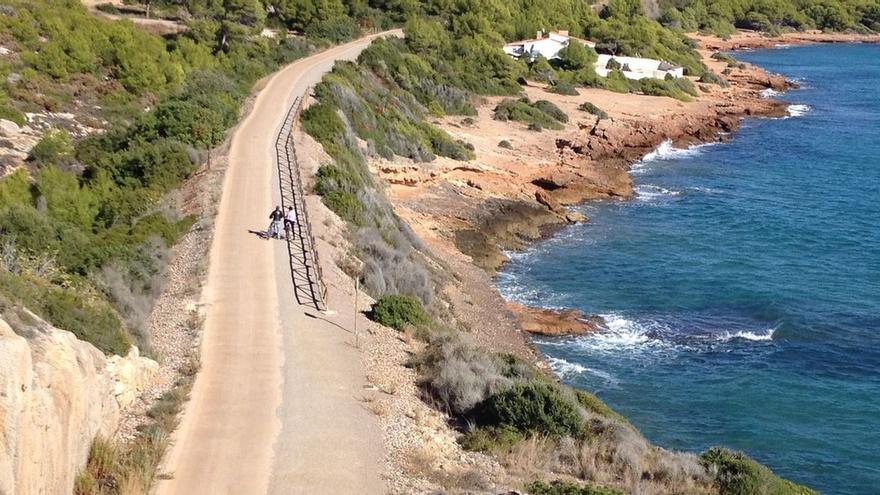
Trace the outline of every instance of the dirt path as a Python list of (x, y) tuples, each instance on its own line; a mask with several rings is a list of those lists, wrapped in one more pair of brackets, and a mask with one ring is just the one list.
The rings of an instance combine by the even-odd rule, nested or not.
[[(183, 418), (161, 472), (167, 479), (157, 482), (157, 494), (384, 493), (381, 475), (382, 441), (375, 417), (357, 401), (365, 383), (360, 354), (354, 346), (344, 317), (324, 317), (295, 302), (284, 242), (262, 240), (247, 230), (264, 230), (273, 204), (280, 204), (273, 154), (273, 142), (290, 102), (320, 80), (337, 59), (354, 59), (376, 34), (295, 62), (274, 75), (255, 100), (254, 108), (234, 132), (210, 257), (210, 265), (205, 295), (207, 310), (201, 353), (201, 368)], [(342, 315), (354, 313), (331, 287), (331, 307)]]

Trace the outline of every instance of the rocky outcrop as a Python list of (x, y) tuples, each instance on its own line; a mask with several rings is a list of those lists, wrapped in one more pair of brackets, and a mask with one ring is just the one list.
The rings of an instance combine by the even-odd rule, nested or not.
[(555, 310), (531, 307), (509, 302), (508, 307), (517, 317), (523, 330), (533, 334), (548, 336), (559, 336), (580, 335), (604, 329), (606, 325), (604, 319), (599, 316), (588, 316), (576, 309)]
[(0, 493), (5, 495), (58, 494), (71, 493), (75, 477), (87, 460), (91, 443), (96, 435), (112, 435), (118, 422), (120, 408), (132, 400), (158, 366), (155, 362), (139, 355), (135, 347), (128, 356), (107, 357), (91, 344), (78, 340), (72, 333), (55, 328), (24, 309), (13, 309), (0, 319)]

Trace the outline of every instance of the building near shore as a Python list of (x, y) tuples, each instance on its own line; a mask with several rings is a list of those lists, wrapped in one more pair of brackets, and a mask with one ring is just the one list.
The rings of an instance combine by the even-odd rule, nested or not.
[(680, 78), (684, 76), (683, 68), (666, 62), (647, 58), (615, 56), (604, 54), (599, 54), (595, 69), (597, 74), (602, 77), (606, 77), (611, 71), (613, 67), (618, 67), (623, 74), (627, 79), (638, 80), (646, 78), (666, 79), (668, 75), (674, 78)]
[(549, 61), (558, 57), (558, 53), (572, 41), (579, 42), (594, 49), (595, 45), (593, 42), (570, 36), (567, 31), (550, 32), (546, 36), (542, 31), (538, 31), (535, 39), (524, 40), (506, 44), (503, 49), (507, 54), (515, 58), (519, 58), (523, 56), (537, 57), (539, 54)]
[[(664, 61), (646, 58), (599, 54), (595, 67), (596, 74), (605, 78), (614, 68), (618, 68), (627, 79), (638, 80), (648, 78), (666, 79), (667, 77), (680, 78), (684, 76), (683, 68)], [(506, 44), (503, 48), (504, 52), (514, 58), (543, 56), (546, 60), (552, 60), (558, 58), (558, 53), (572, 42), (579, 42), (594, 49), (596, 44), (590, 41), (570, 36), (567, 31), (551, 32), (545, 36), (543, 31), (539, 31), (534, 39), (518, 41)]]

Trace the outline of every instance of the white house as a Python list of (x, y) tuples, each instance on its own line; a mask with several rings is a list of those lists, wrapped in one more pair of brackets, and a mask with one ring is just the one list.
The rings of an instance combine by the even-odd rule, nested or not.
[[(607, 67), (609, 60), (613, 59), (621, 65), (621, 71), (626, 78), (636, 80), (647, 78), (665, 79), (667, 75), (677, 78), (683, 77), (683, 68), (658, 60), (634, 57), (625, 57), (600, 54), (595, 67), (596, 73), (602, 77), (606, 77), (610, 71)], [(589, 47), (595, 48), (595, 43), (587, 40), (569, 36), (568, 31), (551, 32), (545, 37), (542, 31), (538, 31), (535, 39), (519, 41), (507, 44), (502, 48), (507, 54), (515, 58), (526, 56), (534, 57), (540, 54), (547, 60), (558, 58), (558, 53), (573, 40), (580, 42)]]
[(665, 79), (668, 74), (675, 78), (679, 78), (684, 77), (683, 68), (658, 60), (644, 58), (616, 56), (600, 54), (597, 61), (595, 68), (597, 75), (605, 78), (611, 70), (608, 66), (610, 60), (615, 60), (620, 66), (621, 71), (626, 78), (636, 80), (647, 78)]
[(591, 47), (595, 47), (595, 43), (577, 38), (569, 36), (568, 31), (551, 32), (545, 37), (542, 31), (538, 31), (535, 39), (519, 41), (506, 44), (503, 48), (506, 53), (514, 58), (518, 58), (525, 55), (536, 56), (540, 54), (546, 59), (550, 60), (558, 57), (558, 52), (568, 45), (572, 39)]

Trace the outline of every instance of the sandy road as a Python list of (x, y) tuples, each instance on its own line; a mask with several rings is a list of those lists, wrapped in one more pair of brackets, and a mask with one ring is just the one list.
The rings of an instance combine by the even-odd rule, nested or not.
[[(262, 240), (247, 231), (265, 229), (272, 206), (280, 203), (274, 162), (274, 140), (289, 104), (329, 71), (337, 59), (354, 59), (374, 37), (389, 34), (383, 33), (342, 45), (293, 63), (275, 74), (256, 98), (253, 109), (234, 132), (211, 252), (205, 302), (208, 306), (201, 350), (201, 368), (182, 420), (161, 470), (168, 479), (157, 482), (156, 494), (307, 494), (385, 493), (381, 477), (382, 439), (375, 419), (356, 399), (365, 382), (358, 352), (351, 344), (344, 317), (314, 319), (312, 311), (295, 303), (284, 242)], [(346, 315), (343, 301), (331, 289), (331, 307)]]

